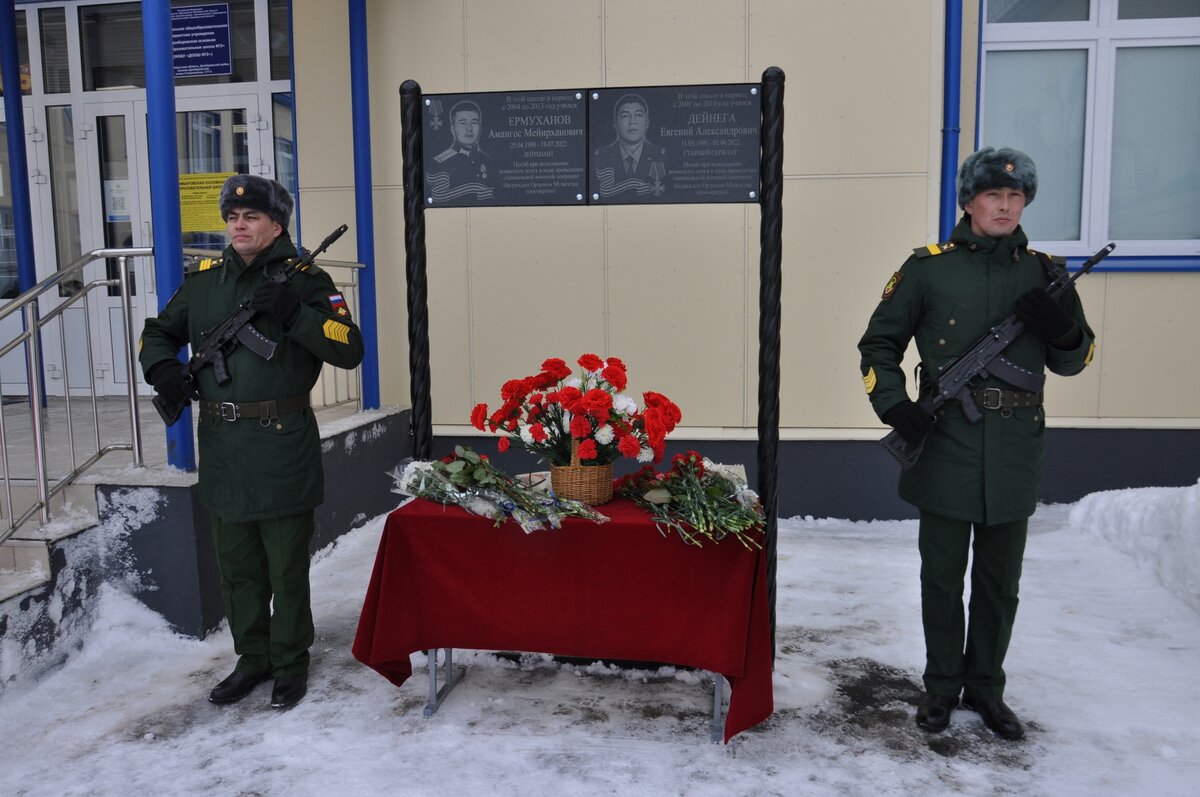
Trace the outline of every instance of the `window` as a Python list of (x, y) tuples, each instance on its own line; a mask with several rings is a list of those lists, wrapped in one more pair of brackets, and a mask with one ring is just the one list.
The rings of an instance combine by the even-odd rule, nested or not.
[(983, 31), (979, 145), (1011, 146), (1029, 153), (1039, 167), (1038, 195), (1021, 220), (1030, 238), (1057, 253), (1074, 256), (1091, 254), (1112, 239), (1121, 245), (1118, 256), (1141, 258), (1132, 264), (1150, 267), (1200, 265), (1200, 93), (1200, 0), (1062, 0), (1050, 3), (1027, 0), (988, 0)]

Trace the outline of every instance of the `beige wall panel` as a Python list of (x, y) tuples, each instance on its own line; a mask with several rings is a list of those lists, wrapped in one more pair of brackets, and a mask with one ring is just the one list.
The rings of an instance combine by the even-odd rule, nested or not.
[(460, 2), (421, 2), (417, 0), (372, 0), (368, 5), (371, 115), (372, 119), (372, 166), (375, 185), (401, 186), (402, 179), (401, 121), (399, 89), (404, 80), (415, 79), (425, 92), (462, 92), (466, 86), (463, 29), (463, 8)]
[[(474, 401), (496, 406), (503, 381), (537, 373), (544, 358), (561, 357), (571, 365), (584, 352), (604, 353), (604, 284), (602, 208), (550, 207), (546, 208), (488, 208), (470, 211), (470, 287), (474, 382)], [(450, 419), (435, 411), (435, 423), (466, 423), (472, 401), (466, 399), (463, 411)]]
[(929, 159), (930, 114), (932, 69), (940, 69), (942, 42), (934, 37), (933, 15), (938, 4), (927, 0), (900, 0), (893, 2), (856, 0), (834, 3), (801, 3), (794, 0), (750, 0), (750, 77), (756, 81), (767, 66), (780, 66), (786, 74), (785, 173), (794, 174), (924, 173), (934, 168)]
[(656, 0), (607, 0), (604, 4), (605, 86), (637, 86), (745, 82), (745, 4), (743, 0)]
[(621, 357), (630, 369), (630, 393), (636, 397), (648, 389), (666, 394), (682, 408), (684, 426), (742, 426), (745, 415), (744, 399), (746, 291), (744, 210), (736, 205), (679, 205), (650, 207), (614, 206), (608, 212), (609, 354)]
[(1102, 274), (1092, 274), (1084, 277), (1076, 284), (1089, 324), (1097, 335), (1097, 347), (1092, 361), (1081, 373), (1068, 377), (1056, 375), (1047, 371), (1047, 380), (1045, 389), (1047, 417), (1052, 420), (1056, 418), (1093, 418), (1098, 416), (1099, 398), (1105, 370), (1105, 298), (1107, 290), (1106, 276)]
[(1200, 329), (1195, 322), (1196, 303), (1200, 292), (1200, 273), (1152, 274), (1113, 273), (1104, 275), (1108, 282), (1107, 303), (1104, 328), (1100, 333), (1103, 355), (1103, 389), (1099, 412), (1103, 417), (1200, 418), (1200, 409), (1196, 397), (1198, 352), (1200, 348)]
[(927, 243), (913, 235), (924, 228), (927, 184), (924, 177), (881, 177), (786, 181), (784, 208), (783, 316), (781, 366), (781, 425), (785, 427), (862, 427), (878, 425), (863, 390), (857, 345), (889, 277), (901, 266), (914, 247)]
[(297, 0), (293, 4), (293, 24), (295, 59), (295, 92), (299, 183), (305, 188), (339, 187), (353, 184), (353, 153), (346, 125), (329, 123), (333, 119), (347, 120), (351, 118), (348, 19), (346, 13), (330, 14), (328, 4), (317, 0)]
[(602, 78), (601, 63), (600, 0), (565, 2), (561, 0), (524, 0), (517, 9), (510, 3), (498, 3), (493, 0), (469, 0), (466, 30), (467, 52), (466, 66), (468, 90), (472, 92), (529, 89), (584, 88), (598, 85)]
[[(380, 382), (380, 400), (382, 405), (410, 405), (408, 366), (407, 301), (403, 239), (381, 246), (384, 237), (380, 232), (403, 228), (403, 213), (402, 192), (398, 189), (377, 189), (374, 193), (374, 220), (377, 238), (375, 279), (376, 284)], [(431, 393), (437, 392), (439, 373), (433, 372)], [(445, 345), (444, 335), (439, 332), (435, 339), (438, 345)]]
[[(430, 351), (432, 423), (466, 423), (471, 393), (471, 323), (473, 308), (470, 300), (469, 247), (466, 231), (469, 211), (463, 209), (441, 209), (426, 214), (426, 237)], [(407, 327), (405, 325), (403, 369), (405, 390), (403, 403), (409, 402)], [(407, 289), (401, 262), (400, 297), (407, 308)]]

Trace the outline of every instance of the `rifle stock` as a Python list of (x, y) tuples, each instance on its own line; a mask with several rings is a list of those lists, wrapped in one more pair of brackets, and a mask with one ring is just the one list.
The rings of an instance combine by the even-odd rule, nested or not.
[[(982, 419), (982, 413), (970, 393), (969, 383), (978, 376), (987, 375), (989, 365), (994, 362), (1005, 362), (1003, 370), (1015, 367), (999, 355), (1025, 331), (1025, 326), (1013, 313), (1003, 320), (956, 358), (942, 367), (928, 392), (918, 398), (917, 404), (927, 412), (932, 420), (936, 423), (938, 409), (950, 399), (959, 400), (965, 416), (970, 423), (976, 423)], [(912, 445), (893, 429), (879, 444), (906, 470), (914, 466), (924, 450), (924, 439)], [(1047, 287), (1047, 293), (1056, 299), (1081, 276), (1089, 271), (1115, 249), (1115, 243), (1109, 243), (1082, 264), (1079, 271), (1072, 275), (1060, 274)]]
[[(249, 307), (248, 296), (219, 324), (204, 335), (204, 340), (195, 348), (187, 364), (189, 382), (195, 387), (197, 373), (207, 366), (213, 367), (215, 380), (220, 387), (226, 385), (233, 380), (227, 367), (227, 357), (240, 345), (244, 345), (264, 359), (271, 359), (277, 344), (254, 330), (249, 323), (259, 314)], [(348, 229), (348, 225), (342, 224), (323, 240), (315, 250), (307, 252), (271, 277), (276, 282), (289, 282), (296, 272), (306, 268)], [(180, 402), (170, 402), (158, 393), (151, 402), (166, 425), (170, 426), (177, 422), (190, 402), (186, 397)]]

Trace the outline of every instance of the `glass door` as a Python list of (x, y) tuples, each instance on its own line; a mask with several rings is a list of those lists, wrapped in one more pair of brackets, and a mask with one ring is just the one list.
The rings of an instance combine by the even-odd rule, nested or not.
[[(144, 100), (128, 102), (98, 102), (86, 104), (80, 135), (83, 140), (86, 179), (80, 185), (85, 251), (103, 248), (147, 247), (153, 245), (149, 179), (150, 156)], [(257, 127), (257, 97), (250, 95), (178, 100), (176, 122), (183, 246), (222, 250), (225, 245), (224, 225), (217, 209), (220, 187), (225, 175), (250, 171), (263, 162)], [(126, 359), (119, 291), (116, 287), (92, 292), (92, 340), (98, 345), (95, 377), (100, 391), (111, 396), (127, 393)], [(152, 258), (131, 259), (134, 335), (139, 335), (147, 317), (158, 313), (158, 296)], [(114, 257), (105, 264), (109, 277), (117, 277), (118, 262)], [(140, 383), (139, 392), (148, 395), (151, 389)]]

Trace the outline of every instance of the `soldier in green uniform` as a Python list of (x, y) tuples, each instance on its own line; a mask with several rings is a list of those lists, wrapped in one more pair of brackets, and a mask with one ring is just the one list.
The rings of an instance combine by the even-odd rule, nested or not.
[[(1024, 208), (1037, 194), (1035, 164), (1020, 151), (987, 147), (967, 157), (958, 176), (958, 203), (965, 213), (947, 242), (918, 248), (890, 279), (859, 343), (863, 380), (875, 413), (912, 444), (925, 439), (924, 451), (914, 467), (900, 474), (899, 495), (919, 509), (922, 615), (926, 646), (925, 695), (917, 709), (917, 725), (930, 732), (945, 730), (958, 703), (977, 712), (995, 733), (1009, 740), (1023, 737), (1023, 725), (1003, 700), (1005, 677), (1003, 667), (1018, 603), (1018, 588), (1029, 518), (1035, 509), (1043, 457), (1044, 413), (1042, 393), (1019, 390), (993, 376), (980, 381), (973, 392), (984, 418), (972, 425), (957, 402), (949, 402), (931, 419), (908, 396), (901, 362), (910, 341), (915, 339), (924, 375), (929, 378), (1014, 310), (1028, 329), (1006, 351), (1004, 357), (1032, 374), (1076, 375), (1091, 361), (1095, 340), (1073, 288), (1056, 301), (1044, 291), (1053, 270), (1063, 268), (1063, 261), (1032, 251), (1019, 222)], [(973, 548), (969, 620), (964, 622), (963, 595), (968, 553)]]
[[(309, 649), (314, 638), (309, 589), (309, 547), (314, 527), (313, 510), (324, 500), (319, 430), (308, 398), (324, 363), (353, 369), (364, 353), (360, 333), (330, 277), (314, 265), (295, 275), (289, 284), (267, 280), (298, 254), (287, 231), (293, 199), (279, 182), (251, 175), (235, 175), (225, 182), (218, 200), (231, 242), (219, 259), (205, 262), (188, 277), (158, 316), (147, 320), (141, 339), (140, 362), (148, 383), (168, 400), (196, 399), (199, 403), (199, 497), (210, 513), (220, 569), (223, 600), (238, 657), (235, 671), (211, 690), (209, 700), (221, 704), (239, 701), (265, 680), (274, 678), (271, 704), (279, 709), (292, 706), (306, 695)], [(226, 358), (232, 381), (220, 387), (210, 367), (197, 372), (194, 383), (176, 355), (185, 344), (198, 343), (246, 297), (257, 312), (252, 326), (279, 345), (272, 359), (266, 360), (242, 346)]]

